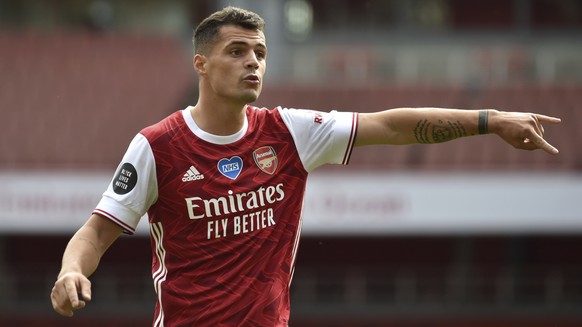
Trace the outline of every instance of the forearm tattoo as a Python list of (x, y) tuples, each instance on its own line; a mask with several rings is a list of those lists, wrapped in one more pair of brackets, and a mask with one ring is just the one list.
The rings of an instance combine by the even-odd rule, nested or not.
[(435, 124), (432, 123), (425, 119), (418, 122), (413, 132), (418, 143), (425, 144), (440, 143), (452, 140), (460, 137), (467, 136), (466, 130), (460, 121), (444, 121), (440, 120)]

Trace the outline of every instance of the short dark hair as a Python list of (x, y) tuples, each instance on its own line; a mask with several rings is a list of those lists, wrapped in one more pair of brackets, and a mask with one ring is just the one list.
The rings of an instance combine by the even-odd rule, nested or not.
[(193, 33), (193, 44), (195, 53), (204, 54), (208, 54), (218, 39), (219, 28), (225, 25), (234, 25), (242, 27), (246, 29), (255, 30), (264, 32), (265, 22), (259, 15), (253, 12), (240, 8), (230, 6), (212, 14), (202, 21), (196, 28)]

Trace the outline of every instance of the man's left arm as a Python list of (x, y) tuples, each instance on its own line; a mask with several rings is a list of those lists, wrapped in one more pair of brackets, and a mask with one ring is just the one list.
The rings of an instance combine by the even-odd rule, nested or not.
[(561, 119), (533, 113), (509, 112), (494, 110), (471, 110), (436, 108), (399, 108), (372, 113), (359, 113), (357, 136), (355, 142), (356, 146), (379, 144), (411, 144), (418, 143), (425, 144), (440, 143), (463, 137), (482, 134), (496, 134), (509, 144), (519, 149), (532, 150), (541, 149), (551, 154), (557, 154), (558, 150), (550, 144), (543, 138), (544, 132), (543, 123), (559, 123)]

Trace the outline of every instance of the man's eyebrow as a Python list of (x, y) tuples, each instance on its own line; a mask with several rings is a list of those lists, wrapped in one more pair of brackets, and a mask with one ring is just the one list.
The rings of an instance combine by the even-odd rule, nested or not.
[[(233, 40), (227, 44), (227, 47), (235, 45), (238, 45), (251, 46), (251, 44), (249, 42), (241, 40)], [(260, 42), (254, 46), (262, 48), (267, 49), (266, 45), (264, 43)]]

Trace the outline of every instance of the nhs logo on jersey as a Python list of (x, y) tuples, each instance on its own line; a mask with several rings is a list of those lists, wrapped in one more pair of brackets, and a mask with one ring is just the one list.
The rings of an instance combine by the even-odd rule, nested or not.
[(225, 158), (219, 160), (217, 167), (220, 173), (226, 177), (234, 180), (239, 176), (241, 172), (243, 167), (243, 163), (241, 157), (235, 156), (229, 159)]

